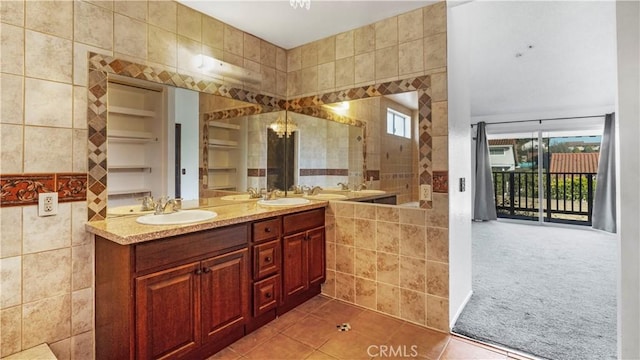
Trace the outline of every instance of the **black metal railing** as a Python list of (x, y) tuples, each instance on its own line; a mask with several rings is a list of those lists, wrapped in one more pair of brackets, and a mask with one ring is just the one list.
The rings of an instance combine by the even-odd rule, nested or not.
[[(569, 223), (591, 225), (596, 173), (552, 173), (544, 172), (541, 183), (537, 172), (492, 172), (496, 207), (499, 218), (538, 219), (542, 205), (544, 221), (548, 222)], [(539, 190), (540, 183), (543, 188), (542, 204), (540, 203)]]

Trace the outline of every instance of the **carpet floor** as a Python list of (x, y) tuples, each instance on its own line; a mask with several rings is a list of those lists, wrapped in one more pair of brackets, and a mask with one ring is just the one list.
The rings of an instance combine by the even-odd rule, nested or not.
[(542, 358), (561, 360), (616, 359), (616, 344), (617, 242), (615, 236), (591, 230), (520, 224), (492, 221), (473, 224), (473, 295), (460, 315), (452, 332), (478, 340), (503, 346)]

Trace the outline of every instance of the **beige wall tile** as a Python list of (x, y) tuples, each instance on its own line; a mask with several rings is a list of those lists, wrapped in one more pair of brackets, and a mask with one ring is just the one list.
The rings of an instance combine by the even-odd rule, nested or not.
[(426, 248), (425, 239), (427, 235), (426, 227), (422, 226), (403, 224), (400, 227), (400, 254), (406, 256), (423, 259), (426, 259)]
[(441, 101), (439, 102), (432, 102), (432, 136), (448, 136), (448, 101)]
[(382, 49), (387, 47), (394, 46), (398, 44), (398, 22), (397, 17), (390, 17), (392, 18), (385, 19), (375, 23), (375, 41), (376, 49)]
[(20, 75), (24, 74), (24, 33), (22, 28), (2, 23), (0, 23), (0, 38), (2, 46), (2, 52), (0, 52), (0, 71), (4, 73), (8, 73)]
[(47, 343), (59, 341), (70, 336), (71, 314), (71, 296), (69, 294), (59, 296), (45, 299), (23, 305), (23, 318), (22, 341), (24, 348), (29, 348), (45, 342)]
[(354, 56), (354, 31), (347, 31), (349, 32), (340, 33), (335, 36), (335, 60), (347, 58)]
[(177, 6), (177, 31), (178, 35), (184, 36), (198, 42), (202, 41), (202, 17), (203, 17), (201, 13), (186, 6), (179, 4)]
[(80, 129), (73, 129), (73, 147), (72, 152), (73, 156), (72, 171), (77, 172), (87, 172), (87, 160), (88, 156), (87, 147), (87, 142), (88, 130)]
[(401, 43), (419, 39), (423, 38), (423, 12), (422, 8), (398, 16), (398, 32), (399, 42)]
[(113, 47), (113, 12), (86, 2), (76, 1), (74, 4), (74, 41), (75, 41), (105, 49), (111, 50)]
[(363, 249), (376, 250), (376, 221), (369, 220), (363, 219), (355, 219), (355, 244), (358, 249)]
[(73, 86), (73, 128), (78, 129), (87, 129), (87, 88), (83, 86)]
[(318, 64), (323, 64), (335, 61), (335, 38), (336, 37), (332, 36), (321, 40), (317, 42)]
[(262, 81), (261, 86), (263, 91), (271, 93), (277, 93), (276, 86), (276, 71), (273, 67), (261, 66), (260, 72), (262, 77)]
[(426, 260), (410, 257), (400, 256), (400, 287), (424, 293), (426, 290)]
[(23, 125), (0, 124), (0, 173), (4, 174), (17, 173), (23, 173)]
[(448, 136), (433, 136), (432, 139), (433, 148), (432, 153), (432, 169), (435, 171), (444, 171), (448, 170)]
[(399, 316), (400, 295), (400, 291), (399, 287), (378, 282), (377, 285), (377, 310), (390, 315)]
[(86, 1), (93, 4), (108, 10), (113, 11), (114, 7), (114, 0), (84, 0)]
[(8, 257), (0, 259), (0, 309), (8, 308), (22, 303), (22, 291), (23, 287), (22, 278), (22, 257), (18, 256)]
[(441, 262), (448, 263), (449, 255), (448, 257), (449, 249), (449, 234), (448, 229), (444, 228), (429, 227), (427, 233), (427, 259), (436, 261)]
[(0, 17), (3, 23), (19, 26), (24, 26), (24, 16), (25, 0), (19, 0), (17, 1), (0, 1)]
[(261, 40), (256, 37), (246, 33), (244, 33), (244, 58), (259, 63), (261, 60)]
[(118, 14), (115, 14), (114, 19), (114, 51), (119, 53), (143, 59), (147, 59), (147, 24), (143, 22)]
[(399, 208), (394, 206), (376, 206), (376, 219), (380, 221), (391, 222), (399, 222)]
[(377, 205), (367, 204), (361, 204), (357, 203), (356, 205), (355, 203), (355, 214), (356, 218), (366, 219), (370, 219), (375, 220), (376, 218), (376, 211)]
[(261, 65), (257, 62), (249, 60), (245, 58), (243, 61), (243, 68), (247, 69), (255, 73), (260, 73), (261, 71)]
[(324, 284), (322, 284), (322, 294), (323, 294), (330, 297), (335, 297), (336, 284), (335, 280), (335, 276), (336, 272), (332, 270), (327, 270), (326, 273), (326, 279)]
[(343, 59), (336, 60), (335, 64), (336, 68), (336, 87), (352, 86), (354, 83), (354, 57), (341, 58)]
[[(71, 128), (73, 124), (73, 86), (69, 84), (26, 78), (25, 83), (25, 124), (30, 125), (36, 125)], [(66, 143), (61, 146), (67, 146), (71, 143)], [(47, 94), (44, 98), (41, 94)], [(25, 141), (30, 140), (26, 137)], [(55, 149), (50, 149), (55, 152)]]
[(376, 282), (374, 281), (356, 277), (355, 280), (355, 303), (366, 308), (377, 310), (377, 289)]
[(57, 360), (71, 360), (71, 352), (70, 348), (71, 338), (66, 338), (56, 342), (49, 343), (50, 348)]
[(301, 70), (302, 86), (301, 92), (304, 94), (313, 94), (317, 93), (318, 89), (318, 70), (317, 66), (313, 66), (315, 67), (304, 68)]
[(301, 74), (301, 70), (295, 70), (297, 71), (288, 72), (287, 75), (287, 95), (290, 96), (296, 96), (300, 94), (301, 77), (300, 72)]
[(86, 202), (71, 202), (71, 229), (72, 245), (85, 245), (91, 243), (91, 237), (89, 233), (85, 230), (85, 224), (87, 220), (87, 206)]
[[(0, 223), (5, 224), (10, 224), (13, 226), (0, 226), (0, 258), (3, 258), (21, 255), (22, 251), (22, 209), (19, 207), (0, 207)], [(3, 130), (0, 126), (0, 131), (4, 134)], [(5, 173), (0, 170), (0, 173)]]
[(326, 268), (330, 270), (335, 270), (336, 266), (336, 244), (334, 243), (326, 243), (326, 255), (325, 253), (326, 259)]
[(347, 246), (339, 244), (336, 244), (336, 271), (353, 275), (355, 272), (355, 250), (353, 246)]
[(425, 226), (426, 214), (425, 210), (421, 209), (401, 208), (399, 211), (399, 222), (402, 224), (410, 224), (414, 225)]
[(171, 1), (148, 1), (148, 16), (149, 24), (157, 26), (169, 31), (176, 33), (177, 25), (177, 2)]
[(375, 54), (375, 62), (376, 80), (387, 79), (398, 75), (398, 46), (392, 46), (376, 50)]
[(355, 204), (344, 202), (335, 202), (334, 204), (335, 208), (335, 212), (336, 216), (353, 218), (355, 213)]
[(447, 264), (430, 261), (427, 261), (426, 270), (427, 292), (428, 294), (437, 296), (445, 298), (449, 296), (449, 287), (448, 266)]
[(0, 356), (4, 357), (5, 356), (18, 352), (22, 350), (22, 315), (21, 306), (16, 306), (14, 307), (0, 310)]
[(335, 88), (335, 62), (329, 62), (320, 65), (317, 67), (318, 71), (318, 92), (326, 92), (330, 91)]
[(73, 47), (73, 84), (87, 87), (88, 83), (87, 79), (88, 75), (88, 52), (90, 51), (96, 53), (104, 54), (110, 56), (114, 53), (109, 51), (96, 47), (83, 44), (78, 42), (74, 42)]
[(223, 50), (238, 56), (243, 56), (244, 39), (243, 32), (231, 26), (224, 24), (224, 35), (223, 44), (224, 46)]
[(400, 317), (405, 320), (419, 324), (424, 325), (426, 324), (426, 310), (425, 306), (426, 301), (425, 294), (421, 292), (412, 291), (407, 289), (401, 289), (400, 293)]
[(315, 67), (318, 63), (318, 54), (317, 43), (313, 42), (302, 46), (301, 49), (301, 64), (302, 68)]
[(237, 55), (229, 52), (224, 52), (223, 55), (223, 61), (237, 66), (242, 67), (244, 66), (244, 59), (241, 55)]
[(121, 14), (126, 15), (135, 19), (147, 22), (148, 18), (147, 14), (148, 4), (147, 0), (142, 1), (138, 0), (130, 1), (114, 1), (114, 11)]
[(71, 330), (71, 334), (75, 335), (92, 330), (93, 322), (93, 292), (91, 288), (86, 288), (81, 290), (75, 291), (71, 294), (72, 298), (72, 305)]
[(376, 280), (377, 258), (376, 252), (372, 250), (368, 250), (364, 249), (356, 248), (355, 257), (355, 275), (359, 277), (368, 279), (372, 280)]
[(432, 193), (433, 208), (427, 210), (427, 226), (433, 227), (448, 228), (448, 194), (436, 193)]
[(400, 44), (398, 48), (399, 54), (399, 59), (398, 70), (400, 76), (415, 73), (423, 70), (424, 63), (423, 50), (423, 43), (422, 39), (412, 41)]
[(271, 68), (276, 68), (276, 46), (270, 43), (260, 39), (260, 61), (262, 65), (267, 66)]
[(93, 339), (94, 337), (93, 332), (90, 331), (80, 334), (71, 337), (71, 360), (92, 360), (94, 353), (94, 344)]
[(378, 221), (376, 225), (376, 238), (377, 250), (389, 253), (395, 254), (399, 254), (399, 237), (400, 233), (399, 228), (399, 224), (395, 223), (391, 223), (382, 221)]
[(281, 96), (286, 97), (287, 93), (287, 75), (285, 72), (276, 70), (276, 91), (277, 95)]
[(287, 52), (287, 71), (290, 72), (300, 70), (302, 67), (302, 60), (301, 49), (302, 48), (299, 47), (292, 49)]
[[(26, 254), (68, 247), (71, 243), (70, 238), (70, 230), (71, 226), (70, 219), (70, 207), (69, 203), (60, 203), (58, 208), (59, 212), (57, 216), (43, 217), (38, 217), (37, 212), (37, 206), (26, 206), (22, 208), (23, 212), (23, 221), (22, 225), (23, 239), (23, 253)], [(46, 232), (47, 236), (43, 237)]]
[(201, 70), (197, 67), (201, 64), (197, 64), (197, 57), (201, 52), (201, 44), (198, 42), (185, 37), (179, 36), (177, 38), (177, 43), (178, 47), (177, 52), (177, 64), (179, 72), (185, 71), (193, 73), (197, 73)]
[(424, 40), (424, 69), (433, 69), (443, 67), (447, 65), (447, 60), (446, 33), (425, 37)]
[(288, 56), (287, 52), (283, 49), (278, 47), (276, 47), (276, 68), (277, 70), (286, 72), (288, 69)]
[(447, 72), (443, 73), (436, 73), (431, 75), (432, 97), (433, 102), (443, 101), (447, 101)]
[(399, 285), (399, 256), (396, 254), (391, 254), (379, 252), (377, 254), (377, 282), (383, 282), (389, 284), (395, 285)]
[(224, 49), (224, 24), (216, 19), (212, 18), (208, 16), (202, 16), (202, 42), (206, 45), (218, 49)]
[(72, 248), (72, 289), (76, 290), (92, 286), (91, 285), (93, 276), (93, 247), (90, 243), (86, 245), (74, 246)]
[(26, 7), (25, 28), (38, 31), (64, 38), (71, 39), (73, 35), (73, 2), (62, 0), (54, 1), (26, 1)]
[(23, 256), (23, 266), (24, 264), (23, 277), (24, 281), (23, 288), (23, 302), (31, 302), (69, 293), (71, 289), (71, 250), (68, 248), (54, 250), (29, 254)]
[(428, 310), (427, 315), (427, 326), (443, 331), (449, 332), (449, 304), (447, 299), (427, 295), (427, 304), (426, 306)]
[(354, 246), (355, 242), (355, 222), (353, 218), (340, 217), (336, 217), (336, 243), (345, 245)]
[(443, 1), (430, 6), (428, 6), (423, 8), (424, 34), (425, 37), (440, 33), (445, 33), (447, 20), (446, 13), (446, 2)]
[(355, 302), (355, 279), (353, 275), (345, 274), (336, 271), (335, 276), (336, 290), (335, 297), (342, 300), (353, 303)]
[(356, 84), (367, 82), (375, 82), (375, 52), (369, 52), (355, 56), (355, 71), (354, 80)]
[(0, 73), (0, 123), (4, 123), (23, 124), (23, 77), (19, 76), (2, 73)]
[(174, 67), (178, 67), (178, 58), (177, 54), (178, 48), (178, 39), (175, 33), (153, 26), (149, 26), (149, 41), (148, 56), (150, 61)]
[(355, 55), (362, 54), (367, 52), (371, 52), (375, 50), (375, 40), (376, 36), (375, 25), (371, 23), (371, 25), (364, 26), (354, 30), (354, 45)]

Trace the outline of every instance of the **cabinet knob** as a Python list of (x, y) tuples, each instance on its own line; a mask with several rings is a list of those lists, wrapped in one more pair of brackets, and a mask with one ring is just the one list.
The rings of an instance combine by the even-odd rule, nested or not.
[(272, 232), (271, 231), (271, 228), (267, 228), (269, 227), (265, 228), (265, 232), (268, 233)]
[(269, 262), (273, 259), (270, 257), (266, 257), (265, 260), (267, 262)]
[(206, 266), (203, 270), (204, 273), (210, 273), (211, 271), (211, 269), (207, 267)]
[(202, 274), (203, 270), (202, 272), (202, 269), (199, 268), (195, 270), (195, 274), (198, 275)]
[(272, 297), (272, 294), (270, 293), (266, 293), (265, 296), (268, 300), (269, 299)]

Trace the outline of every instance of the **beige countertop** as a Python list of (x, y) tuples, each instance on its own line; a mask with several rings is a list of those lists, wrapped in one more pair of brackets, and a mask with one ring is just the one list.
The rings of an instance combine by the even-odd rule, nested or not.
[(108, 218), (104, 220), (87, 222), (85, 226), (87, 231), (122, 245), (127, 245), (205, 230), (287, 214), (313, 209), (326, 207), (329, 202), (310, 200), (309, 204), (281, 207), (271, 207), (259, 205), (256, 201), (247, 201), (234, 204), (213, 206), (212, 200), (200, 200), (200, 209), (213, 211), (218, 214), (214, 219), (206, 221), (183, 225), (145, 225), (137, 223), (136, 218), (140, 215), (131, 215)]

